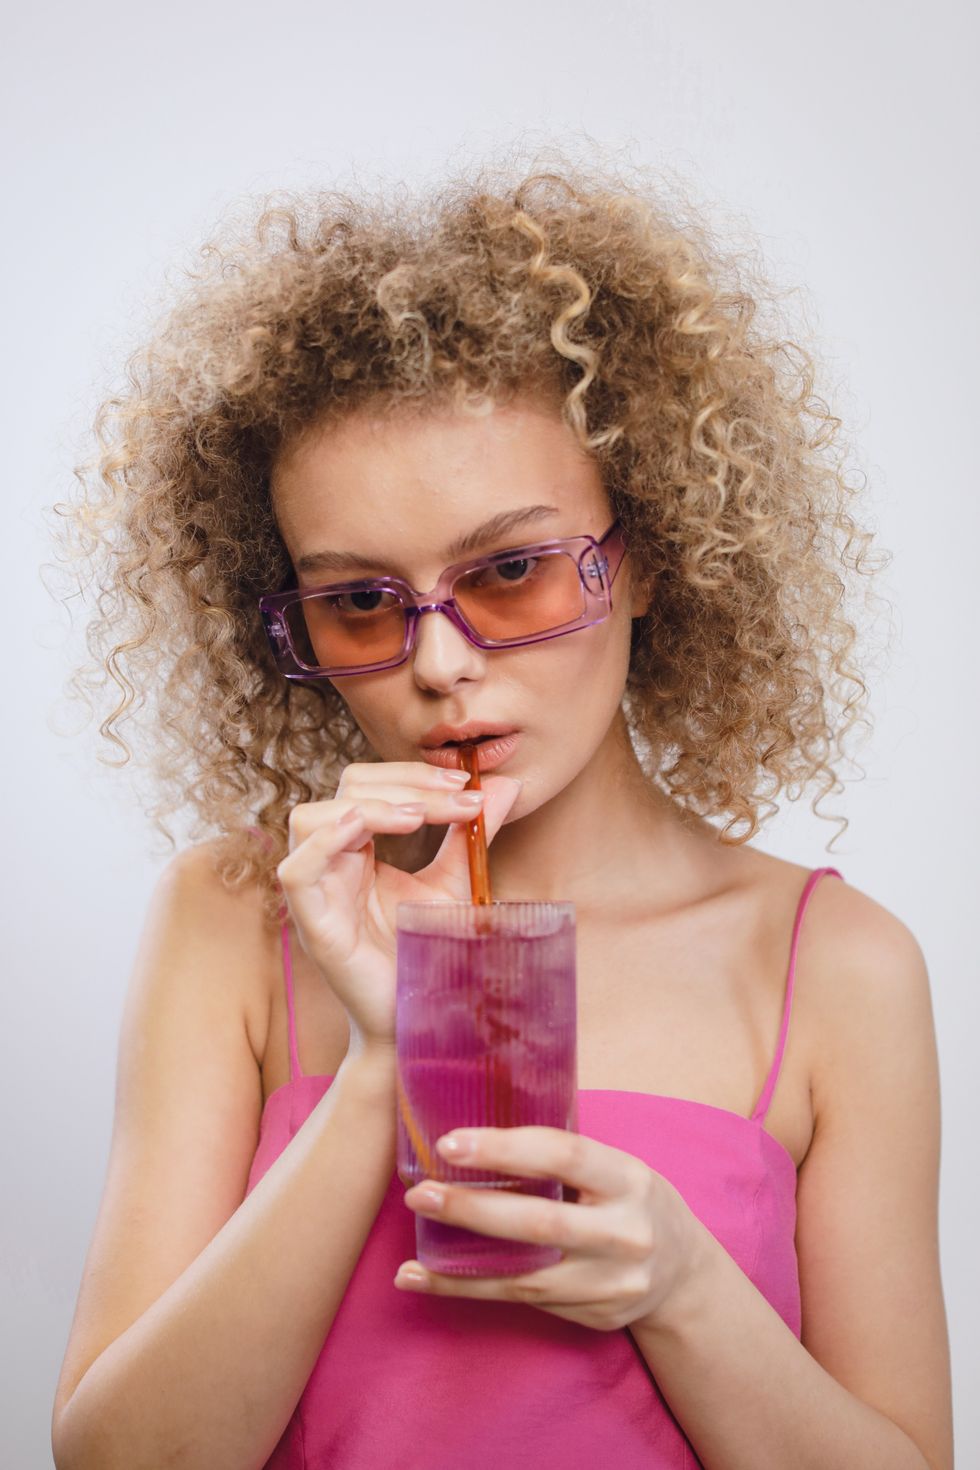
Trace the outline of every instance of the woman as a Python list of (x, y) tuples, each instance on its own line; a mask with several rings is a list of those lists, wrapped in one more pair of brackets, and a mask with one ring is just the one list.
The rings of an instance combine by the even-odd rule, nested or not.
[[(109, 736), (142, 688), (158, 688), (160, 815), (190, 799), (204, 837), (169, 862), (154, 894), (123, 1020), (112, 1158), (56, 1398), (52, 1437), (58, 1468), (492, 1465), (943, 1468), (952, 1465), (948, 1358), (937, 1246), (938, 1078), (926, 966), (906, 926), (828, 867), (808, 871), (748, 845), (780, 792), (837, 792), (843, 738), (864, 707), (842, 591), (869, 561), (840, 462), (827, 455), (838, 421), (785, 369), (785, 345), (753, 322), (765, 284), (751, 292), (687, 208), (682, 228), (655, 191), (569, 170), (505, 186), (484, 174), (413, 205), (314, 199), (263, 214), (253, 244), (213, 259), (131, 370), (131, 392), (100, 415), (102, 496), (67, 509), (81, 555), (103, 570), (100, 618), (90, 635), (124, 695), (104, 727)], [(464, 1159), (564, 1181), (562, 1202), (424, 1184), (405, 1193), (395, 1174), (394, 917), (401, 898), (467, 898), (463, 779), (433, 747), (480, 734), (494, 898), (573, 900), (578, 926), (580, 1130), (471, 1130)], [(521, 1277), (464, 1279), (411, 1270), (416, 1210), (492, 1234), (559, 1245), (560, 1264)], [(492, 596), (520, 589), (494, 624)]]

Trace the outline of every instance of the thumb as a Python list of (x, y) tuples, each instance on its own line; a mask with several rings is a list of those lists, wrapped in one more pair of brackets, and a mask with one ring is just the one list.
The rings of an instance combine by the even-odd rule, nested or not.
[[(448, 898), (459, 901), (468, 901), (471, 896), (469, 872), (467, 822), (451, 825), (435, 857), (427, 869), (427, 876), (446, 892)], [(523, 787), (523, 781), (507, 776), (489, 774), (480, 778), (485, 795), (483, 807), (484, 828), (488, 847), (505, 820)]]

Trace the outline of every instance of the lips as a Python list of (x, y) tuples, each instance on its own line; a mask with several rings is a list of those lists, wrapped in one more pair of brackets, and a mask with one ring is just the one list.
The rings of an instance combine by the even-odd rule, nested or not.
[(516, 728), (505, 724), (472, 721), (460, 726), (453, 726), (446, 724), (440, 724), (428, 731), (420, 740), (421, 748), (429, 750), (448, 745), (455, 746), (465, 743), (477, 743), (493, 737), (509, 736), (517, 733)]
[[(478, 769), (482, 772), (495, 769), (510, 757), (519, 744), (520, 732), (515, 731), (506, 735), (475, 742), (478, 761)], [(426, 763), (450, 769), (464, 769), (459, 745), (443, 744), (436, 747), (421, 746), (421, 754)]]

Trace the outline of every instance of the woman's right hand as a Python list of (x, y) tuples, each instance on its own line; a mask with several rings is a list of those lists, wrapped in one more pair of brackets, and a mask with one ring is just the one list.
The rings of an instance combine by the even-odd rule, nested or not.
[[(471, 901), (465, 825), (482, 807), (460, 801), (462, 783), (445, 780), (446, 771), (423, 762), (384, 762), (347, 765), (333, 800), (298, 804), (289, 815), (289, 853), (276, 869), (301, 945), (323, 974), (348, 1012), (352, 1048), (394, 1049), (396, 998), (396, 905), (403, 901)], [(416, 832), (423, 823), (451, 826), (432, 863), (414, 875), (375, 860), (373, 834)], [(482, 773), (484, 827), (488, 844), (499, 829), (522, 787), (515, 778)], [(401, 810), (412, 804), (419, 810)]]

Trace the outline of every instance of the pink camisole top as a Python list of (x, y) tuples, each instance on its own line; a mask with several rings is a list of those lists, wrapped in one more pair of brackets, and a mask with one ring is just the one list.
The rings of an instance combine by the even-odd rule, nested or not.
[[(394, 1173), (320, 1354), (265, 1470), (513, 1470), (524, 1465), (579, 1470), (684, 1470), (701, 1464), (627, 1329), (600, 1332), (524, 1304), (434, 1297), (397, 1290), (392, 1283), (399, 1264), (415, 1256), (415, 1217), (402, 1200), (405, 1188)], [(579, 1090), (579, 1132), (634, 1155), (668, 1179), (795, 1334), (800, 1336), (801, 1310), (795, 1241), (797, 1168), (787, 1150), (763, 1127), (786, 1047), (801, 924), (811, 893), (824, 874), (842, 875), (831, 867), (812, 871), (799, 900), (791, 940), (783, 1014), (774, 1058), (759, 1100), (749, 1117), (696, 1101), (613, 1089)], [(332, 1076), (304, 1075), (300, 1065), (288, 931), (282, 924), (291, 1078), (267, 1098), (248, 1182), (249, 1193), (289, 1143), (331, 1084)]]

